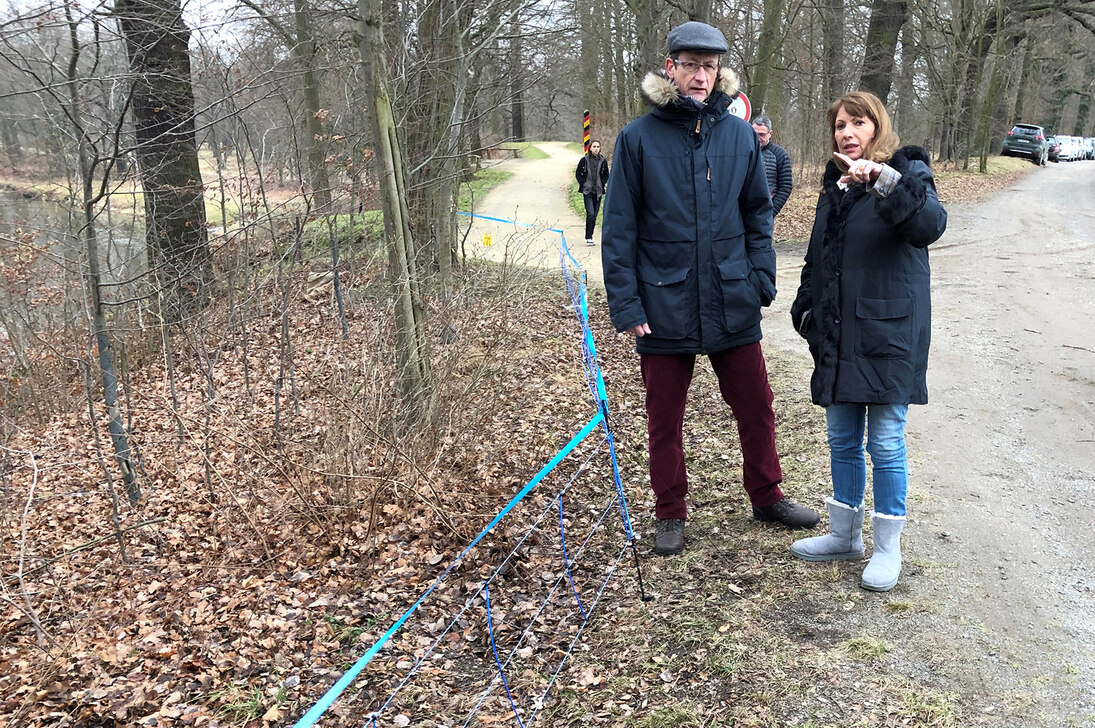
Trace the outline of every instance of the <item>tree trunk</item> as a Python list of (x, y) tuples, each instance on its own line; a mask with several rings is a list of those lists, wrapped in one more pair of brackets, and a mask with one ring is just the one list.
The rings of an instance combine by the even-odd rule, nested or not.
[[(900, 129), (907, 125), (911, 125), (914, 96), (914, 85), (916, 74), (916, 68), (921, 52), (920, 47), (914, 40), (910, 42), (909, 37), (912, 26), (907, 23), (902, 29), (901, 37), (902, 57), (897, 83), (897, 93), (898, 97), (893, 120), (896, 129)], [(930, 142), (924, 147), (931, 147)], [(922, 143), (918, 139), (916, 143)]]
[[(455, 212), (460, 171), (464, 161), (461, 145), (469, 78), (468, 68), (469, 56), (465, 49), (463, 29), (470, 24), (471, 5), (469, 0), (428, 0), (420, 15), (422, 28), (428, 31), (421, 40), (430, 72), (423, 75), (420, 97), (432, 100), (426, 126), (416, 133), (425, 143), (424, 155), (427, 161), (419, 177), (424, 188), (420, 200), (420, 210), (426, 214), (415, 226), (416, 240), (426, 248), (427, 256), (438, 275), (440, 306), (444, 316), (450, 316), (448, 307), (452, 297), (452, 271), (457, 231)], [(455, 326), (447, 320), (442, 327), (443, 341), (455, 341)]]
[[(1035, 80), (1032, 72), (1034, 65), (1034, 49), (1036, 44), (1033, 36), (1028, 38), (1022, 64), (1013, 111), (1011, 115), (1015, 120), (1023, 118), (1025, 103), (1030, 89)], [(1057, 130), (1050, 127), (1049, 132), (1053, 133)]]
[[(1081, 96), (1077, 114), (1077, 118), (1074, 130), (1076, 135), (1087, 136), (1086, 131), (1091, 110), (1093, 98), (1091, 93), (1087, 93)], [(1086, 66), (1086, 72), (1084, 77), (1090, 79), (1095, 77), (1095, 60), (1089, 60)], [(1053, 133), (1052, 129), (1046, 133)]]
[(315, 67), (316, 51), (310, 16), (312, 12), (309, 0), (294, 0), (294, 18), (295, 42), (290, 48), (302, 76), (304, 103), (302, 125), (304, 130), (309, 172), (315, 208), (318, 212), (326, 212), (331, 200), (331, 191), (326, 168), (324, 139), (319, 92), (319, 83)]
[[(1065, 107), (1073, 92), (1072, 88), (1067, 85), (1067, 75), (1063, 66), (1057, 65), (1052, 68), (1045, 81), (1052, 88), (1058, 89), (1051, 98), (1048, 113), (1049, 122), (1048, 127), (1056, 132), (1067, 133), (1062, 127)], [(1016, 121), (1025, 121), (1025, 118), (1017, 118)]]
[[(1001, 153), (1004, 134), (1010, 129), (1011, 119), (1010, 99), (1014, 94), (1014, 88), (1017, 82), (1016, 77), (1021, 77), (1022, 60), (1014, 58), (1019, 45), (1026, 38), (1027, 32), (1024, 27), (1012, 27), (1003, 39), (1004, 49), (998, 60), (1001, 64), (1000, 88), (996, 94), (995, 102), (991, 110), (988, 154), (997, 155)], [(1052, 132), (1047, 129), (1047, 134)]]
[(206, 301), (211, 268), (202, 183), (195, 138), (194, 99), (190, 73), (189, 32), (181, 16), (180, 0), (117, 0), (116, 13), (126, 44), (132, 77), (136, 151), (144, 193), (147, 244), (157, 276), (168, 295), (167, 320), (174, 321)]
[(511, 107), (511, 137), (516, 141), (525, 141), (523, 94), (523, 86), (527, 80), (524, 71), (522, 41), (520, 24), (515, 17), (512, 26), (512, 31), (510, 41), (510, 52), (509, 65), (512, 84)]
[(963, 169), (968, 169), (973, 133), (972, 116), (976, 103), (985, 62), (998, 32), (997, 16), (993, 12), (985, 20), (979, 31), (975, 33), (970, 55), (967, 65), (957, 120), (955, 125), (958, 136), (962, 141), (961, 145), (957, 150), (957, 157), (963, 162)]
[(580, 104), (583, 109), (596, 110), (594, 100), (598, 94), (601, 59), (598, 28), (594, 25), (594, 2), (575, 3), (576, 21), (579, 27), (580, 51), (579, 55), (578, 84)]
[(908, 9), (906, 0), (874, 0), (866, 41), (866, 50), (859, 88), (874, 93), (885, 105), (891, 88), (896, 50), (901, 29), (907, 19)]
[(663, 48), (665, 39), (659, 36), (658, 29), (659, 25), (658, 20), (661, 4), (653, 0), (624, 0), (632, 13), (635, 27), (634, 52), (631, 56), (632, 62), (631, 84), (637, 89), (646, 73), (659, 67), (660, 55), (659, 51)]
[[(977, 142), (976, 147), (979, 154), (979, 172), (983, 174), (987, 173), (987, 160), (991, 138), (991, 119), (1002, 90), (1004, 70), (1006, 55), (999, 52), (993, 62), (993, 68), (989, 84), (981, 110), (978, 126)], [(1003, 39), (998, 39), (997, 44), (1001, 43)]]
[(710, 24), (712, 12), (712, 0), (694, 0), (693, 6), (689, 14), (689, 20), (702, 22)]
[[(77, 22), (72, 17), (70, 3), (65, 3), (65, 13), (69, 28), (70, 56), (68, 68), (69, 111), (68, 116), (77, 138), (77, 157), (82, 196), (82, 220), (81, 231), (88, 255), (86, 279), (90, 297), (92, 334), (97, 349), (104, 401), (108, 416), (108, 428), (114, 451), (130, 503), (135, 504), (141, 499), (141, 493), (130, 457), (131, 451), (118, 405), (118, 379), (114, 359), (114, 354), (101, 296), (102, 290), (95, 210), (95, 166), (90, 158), (88, 137), (83, 125), (80, 90), (77, 83), (77, 69), (79, 65), (80, 47)], [(116, 502), (111, 474), (108, 469), (105, 474), (115, 511), (115, 528), (120, 547), (124, 552), (125, 546), (118, 531)]]
[(764, 0), (764, 15), (759, 36), (755, 70), (748, 91), (754, 114), (765, 113), (771, 83), (774, 76), (773, 67), (780, 47), (780, 26), (785, 0)]
[(844, 0), (823, 0), (819, 7), (822, 14), (822, 19), (824, 39), (824, 59), (823, 70), (825, 81), (825, 90), (828, 104), (842, 95), (844, 91), (844, 81), (842, 64), (844, 52), (843, 32), (845, 15), (844, 8)]
[(21, 162), (23, 157), (22, 150), (19, 139), (17, 124), (11, 118), (4, 118), (0, 120), (0, 139), (2, 139), (3, 147), (9, 158), (10, 163), (14, 166)]
[(626, 35), (624, 31), (624, 14), (621, 4), (613, 3), (611, 7), (613, 21), (612, 26), (612, 44), (615, 91), (617, 110), (621, 120), (629, 120), (635, 115), (634, 110), (639, 87), (639, 80), (633, 77), (634, 70), (625, 59), (624, 48)]
[(358, 0), (362, 36), (361, 49), (365, 78), (370, 100), (369, 111), (374, 130), (375, 158), (381, 166), (380, 175), (385, 233), (387, 239), (395, 318), (397, 375), (404, 406), (404, 424), (410, 427), (428, 417), (431, 392), (430, 358), (427, 345), (425, 312), (419, 292), (419, 285), (409, 211), (406, 206), (407, 190), (396, 124), (387, 90), (387, 74), (382, 31), (382, 0)]

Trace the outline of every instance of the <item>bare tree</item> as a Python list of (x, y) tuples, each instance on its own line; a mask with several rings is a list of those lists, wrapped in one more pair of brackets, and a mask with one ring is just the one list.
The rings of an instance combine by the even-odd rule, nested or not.
[(398, 375), (408, 424), (415, 424), (428, 415), (431, 390), (431, 379), (429, 350), (426, 338), (426, 317), (422, 299), (409, 211), (407, 204), (408, 195), (402, 153), (387, 86), (387, 65), (384, 55), (381, 0), (357, 0), (361, 21), (361, 52), (371, 103), (369, 108), (374, 130), (376, 158), (381, 167), (380, 183), (382, 192), (385, 236), (388, 246), (395, 319)]
[(293, 0), (291, 28), (261, 4), (247, 0), (239, 0), (241, 4), (254, 11), (275, 33), (285, 44), (301, 77), (301, 95), (303, 102), (300, 112), (299, 123), (302, 129), (312, 193), (314, 197), (314, 208), (320, 212), (327, 212), (331, 201), (331, 186), (327, 170), (324, 127), (320, 91), (321, 81), (318, 66), (318, 50), (314, 25), (315, 9), (311, 0)]
[(871, 18), (866, 39), (866, 52), (859, 85), (860, 89), (873, 92), (885, 104), (888, 99), (893, 79), (894, 61), (901, 30), (907, 18), (908, 8), (906, 0), (874, 0), (871, 9)]
[(173, 321), (207, 300), (211, 269), (202, 181), (195, 138), (195, 112), (188, 45), (190, 33), (183, 21), (180, 0), (119, 0), (114, 11), (126, 42), (130, 63), (137, 156), (144, 193), (148, 249), (167, 297), (167, 320)]

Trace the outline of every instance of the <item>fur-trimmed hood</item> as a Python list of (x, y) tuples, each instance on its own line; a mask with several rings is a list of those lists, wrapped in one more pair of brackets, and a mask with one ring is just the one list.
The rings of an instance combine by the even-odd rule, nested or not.
[[(665, 108), (675, 104), (681, 97), (679, 89), (670, 81), (663, 70), (649, 72), (642, 81), (641, 90), (645, 99), (657, 108)], [(740, 80), (737, 74), (727, 67), (721, 67), (719, 75), (711, 96), (721, 92), (732, 98), (740, 90)]]

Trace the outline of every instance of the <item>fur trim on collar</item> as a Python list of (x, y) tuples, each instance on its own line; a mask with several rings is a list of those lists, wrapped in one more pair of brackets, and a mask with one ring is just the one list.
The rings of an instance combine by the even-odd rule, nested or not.
[[(647, 74), (643, 80), (641, 86), (644, 97), (655, 106), (661, 108), (667, 107), (678, 100), (680, 96), (679, 90), (667, 77), (664, 71), (654, 71)], [(728, 67), (722, 67), (716, 84), (713, 93), (721, 91), (732, 97), (737, 93), (740, 87), (740, 81), (738, 75)]]

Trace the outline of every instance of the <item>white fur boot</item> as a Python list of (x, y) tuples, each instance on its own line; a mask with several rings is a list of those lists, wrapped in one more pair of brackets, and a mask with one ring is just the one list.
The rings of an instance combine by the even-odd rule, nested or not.
[(865, 515), (865, 505), (854, 509), (832, 498), (827, 498), (830, 534), (796, 540), (790, 548), (793, 555), (803, 560), (814, 561), (855, 560), (862, 559), (865, 553), (862, 537), (862, 531)]
[(872, 516), (874, 549), (872, 556), (862, 575), (861, 586), (866, 589), (874, 591), (889, 591), (897, 584), (901, 569), (901, 558), (900, 541), (901, 533), (906, 522), (906, 518), (902, 516), (890, 516), (874, 512)]

